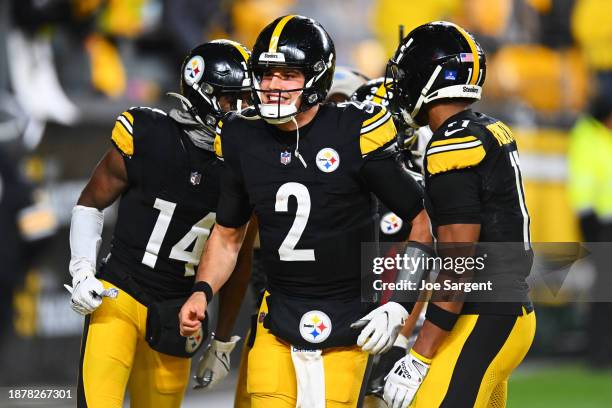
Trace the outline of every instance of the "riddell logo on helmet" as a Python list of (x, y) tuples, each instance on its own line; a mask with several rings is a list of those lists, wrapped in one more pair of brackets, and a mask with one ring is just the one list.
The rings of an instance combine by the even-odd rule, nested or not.
[(479, 89), (475, 87), (471, 87), (465, 86), (463, 88), (463, 92), (474, 93), (478, 93)]
[(259, 60), (260, 61), (270, 61), (281, 62), (285, 62), (285, 58), (283, 53), (279, 53), (275, 52), (276, 53), (265, 52), (260, 55)]

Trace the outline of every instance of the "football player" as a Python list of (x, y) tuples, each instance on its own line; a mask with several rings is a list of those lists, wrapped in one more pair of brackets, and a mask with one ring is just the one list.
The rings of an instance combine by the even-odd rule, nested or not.
[[(385, 399), (390, 407), (504, 407), (506, 402), (507, 382), (510, 374), (520, 363), (529, 349), (535, 333), (535, 315), (528, 297), (528, 287), (525, 281), (532, 263), (529, 233), (529, 218), (524, 197), (516, 143), (509, 128), (499, 120), (471, 110), (469, 105), (480, 99), (486, 74), (485, 54), (471, 35), (458, 25), (446, 22), (435, 22), (419, 26), (403, 39), (387, 68), (387, 76), (393, 80), (395, 111), (414, 127), (429, 125), (434, 134), (425, 151), (424, 165), (426, 203), (440, 250), (452, 247), (452, 243), (503, 242), (501, 254), (494, 252), (487, 259), (482, 273), (496, 274), (501, 287), (493, 287), (497, 294), (513, 293), (507, 302), (487, 302), (476, 296), (464, 302), (456, 290), (439, 297), (435, 290), (428, 305), (425, 322), (414, 345), (406, 357), (397, 362), (387, 377), (384, 392)], [(460, 271), (449, 270), (444, 273), (453, 282)], [(475, 253), (471, 244), (467, 249), (457, 249), (455, 253)]]
[[(174, 109), (167, 114), (160, 109), (132, 108), (119, 115), (112, 132), (113, 145), (98, 164), (72, 212), (70, 235), (71, 257), (69, 269), (72, 276), (71, 305), (76, 312), (86, 316), (81, 351), (78, 390), (78, 407), (122, 407), (126, 387), (129, 391), (131, 405), (137, 407), (179, 407), (188, 381), (191, 358), (207, 335), (205, 324), (187, 340), (179, 335), (177, 315), (180, 307), (190, 293), (199, 259), (217, 210), (222, 164), (214, 155), (214, 131), (218, 122), (229, 110), (240, 109), (249, 88), (248, 65), (249, 51), (240, 44), (226, 40), (217, 40), (194, 47), (181, 67), (181, 94), (173, 94), (182, 102), (182, 109)], [(96, 274), (96, 264), (103, 225), (103, 210), (121, 197), (110, 253)]]
[(375, 308), (361, 301), (360, 251), (362, 242), (373, 242), (375, 211), (371, 198), (372, 192), (402, 218), (412, 223), (411, 240), (430, 242), (429, 221), (423, 209), (420, 187), (398, 164), (393, 155), (396, 130), (389, 112), (380, 105), (354, 103), (322, 105), (331, 84), (335, 65), (335, 52), (332, 40), (320, 24), (306, 17), (289, 15), (275, 20), (260, 33), (254, 47), (250, 66), (255, 112), (231, 116), (219, 124), (215, 143), (217, 155), (224, 160), (225, 168), (216, 227), (212, 233), (199, 267), (194, 292), (180, 311), (181, 334), (189, 336), (200, 330), (208, 301), (231, 275), (251, 213), (258, 218), (263, 267), (267, 275), (267, 293), (261, 306), (254, 345), (249, 354), (247, 385), (253, 407), (352, 407), (359, 404), (369, 355), (384, 352), (392, 346), (408, 313), (400, 303), (390, 302)]

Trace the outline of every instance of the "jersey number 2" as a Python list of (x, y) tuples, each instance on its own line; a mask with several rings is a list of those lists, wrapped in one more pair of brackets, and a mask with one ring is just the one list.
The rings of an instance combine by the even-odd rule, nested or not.
[[(205, 241), (211, 231), (203, 226), (205, 225), (208, 215), (195, 224), (186, 235), (173, 246), (168, 258), (185, 262), (185, 276), (195, 276), (195, 266), (198, 265)], [(158, 198), (157, 198), (154, 204), (154, 208), (158, 209), (160, 212), (146, 247), (145, 253), (142, 260), (142, 263), (154, 269), (161, 246), (171, 221), (176, 205), (177, 204)], [(186, 250), (195, 240), (195, 243), (191, 251)]]
[(275, 212), (287, 212), (289, 197), (294, 196), (297, 201), (297, 207), (294, 221), (287, 235), (278, 249), (279, 257), (281, 261), (315, 261), (315, 256), (314, 249), (294, 249), (306, 227), (310, 212), (311, 206), (310, 196), (307, 187), (302, 184), (294, 182), (289, 182), (282, 185), (276, 193)]

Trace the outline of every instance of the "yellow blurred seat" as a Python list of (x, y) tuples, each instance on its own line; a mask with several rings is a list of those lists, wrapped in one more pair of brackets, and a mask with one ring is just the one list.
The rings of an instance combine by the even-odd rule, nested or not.
[(565, 110), (579, 110), (585, 107), (588, 91), (588, 70), (579, 52), (572, 49), (565, 51), (557, 51), (541, 45), (510, 45), (502, 48), (489, 60), (489, 68), (487, 77), (489, 96), (503, 100), (514, 98), (521, 100), (533, 108), (544, 113), (552, 113)]

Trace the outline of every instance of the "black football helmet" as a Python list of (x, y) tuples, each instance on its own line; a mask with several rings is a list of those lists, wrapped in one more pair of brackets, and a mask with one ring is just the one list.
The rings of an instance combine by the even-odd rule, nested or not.
[(214, 128), (219, 120), (230, 110), (240, 110), (244, 101), (250, 98), (250, 79), (248, 73), (248, 63), (250, 55), (248, 49), (236, 42), (222, 39), (204, 43), (193, 48), (182, 64), (181, 73), (180, 89), (181, 95), (171, 94), (181, 100), (185, 109), (199, 122), (205, 126)]
[[(331, 37), (319, 23), (312, 19), (297, 15), (288, 15), (278, 18), (262, 30), (255, 43), (250, 65), (252, 84), (252, 95), (257, 112), (262, 118), (270, 123), (284, 123), (300, 112), (308, 110), (315, 105), (324, 101), (332, 83), (335, 67), (335, 49)], [(295, 102), (288, 104), (281, 104), (280, 97), (278, 103), (264, 104), (261, 99), (262, 91), (260, 86), (264, 73), (270, 67), (296, 68), (305, 75), (304, 88), (274, 92), (292, 92), (301, 91), (301, 102), (299, 110), (295, 107)]]
[(392, 106), (394, 111), (402, 115), (405, 121), (415, 128), (426, 125), (426, 119), (421, 110), (427, 104), (436, 100), (451, 98), (459, 98), (477, 100), (481, 98), (482, 88), (486, 74), (486, 59), (481, 47), (468, 32), (459, 26), (449, 22), (439, 21), (422, 25), (414, 29), (404, 38), (387, 66), (386, 77), (391, 78), (393, 82), (391, 87), (395, 95)]

